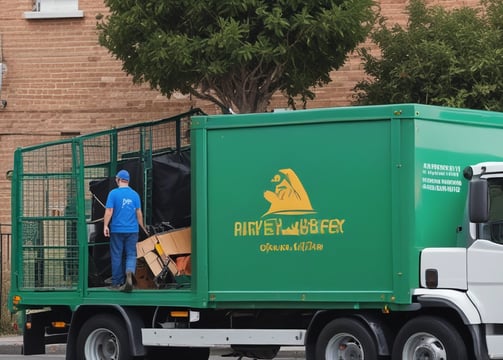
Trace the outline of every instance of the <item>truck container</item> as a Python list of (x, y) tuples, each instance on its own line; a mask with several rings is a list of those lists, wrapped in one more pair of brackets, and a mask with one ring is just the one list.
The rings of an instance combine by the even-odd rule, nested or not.
[[(307, 360), (344, 359), (503, 359), (503, 178), (503, 113), (411, 104), (395, 104), (232, 115), (206, 115), (197, 109), (172, 117), (16, 149), (12, 183), (12, 274), (9, 307), (21, 315), (25, 354), (43, 354), (47, 343), (66, 342), (66, 359), (208, 359), (210, 347), (228, 347), (233, 355), (272, 360), (283, 346), (304, 346)], [(139, 192), (149, 234), (141, 234), (134, 290), (130, 293), (111, 290), (109, 244), (103, 233), (104, 204), (117, 170), (126, 169), (131, 173), (130, 186)]]

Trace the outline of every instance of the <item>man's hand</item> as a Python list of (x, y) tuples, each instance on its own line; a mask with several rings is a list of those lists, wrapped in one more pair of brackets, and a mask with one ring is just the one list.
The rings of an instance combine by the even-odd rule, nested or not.
[(146, 227), (145, 226), (141, 226), (141, 227), (147, 236), (150, 236), (150, 234)]
[(109, 237), (110, 235), (109, 225), (113, 214), (113, 208), (107, 208), (105, 209), (104, 218), (104, 226), (103, 233), (105, 237)]

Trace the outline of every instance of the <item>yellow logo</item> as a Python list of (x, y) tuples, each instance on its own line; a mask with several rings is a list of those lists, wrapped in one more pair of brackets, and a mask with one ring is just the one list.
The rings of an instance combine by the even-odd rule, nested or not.
[[(268, 190), (264, 192), (264, 197), (270, 204), (269, 209), (262, 215), (261, 219), (238, 221), (234, 221), (234, 237), (240, 237), (298, 236), (321, 235), (338, 235), (344, 233), (344, 229), (345, 219), (335, 218), (319, 218), (312, 215), (317, 213), (313, 208), (307, 192), (296, 173), (291, 169), (282, 169), (270, 180), (274, 185), (274, 191)], [(300, 249), (305, 249), (306, 244), (312, 244), (312, 242), (293, 243), (293, 250)], [(316, 244), (315, 248), (319, 250), (323, 248), (321, 244)]]
[(271, 214), (291, 215), (302, 214), (311, 214), (315, 213), (312, 207), (309, 197), (297, 175), (292, 169), (281, 169), (271, 180), (271, 182), (276, 184), (275, 191), (264, 191), (264, 197), (270, 204), (270, 208), (263, 216)]

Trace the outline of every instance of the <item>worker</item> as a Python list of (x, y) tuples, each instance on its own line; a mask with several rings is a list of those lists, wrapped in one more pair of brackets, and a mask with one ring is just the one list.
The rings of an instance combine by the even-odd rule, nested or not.
[(133, 290), (133, 278), (136, 268), (136, 246), (139, 236), (139, 226), (148, 234), (143, 224), (143, 217), (139, 194), (129, 186), (130, 176), (127, 170), (120, 170), (116, 175), (115, 180), (118, 187), (110, 191), (107, 198), (104, 219), (104, 237), (110, 237), (110, 245), (112, 276), (111, 288), (114, 289), (129, 292)]

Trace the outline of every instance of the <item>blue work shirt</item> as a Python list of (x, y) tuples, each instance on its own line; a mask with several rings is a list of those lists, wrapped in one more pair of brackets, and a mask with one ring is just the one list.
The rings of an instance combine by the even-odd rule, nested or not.
[(113, 214), (109, 226), (110, 232), (119, 233), (132, 233), (139, 232), (139, 228), (136, 210), (141, 208), (140, 198), (137, 192), (128, 186), (126, 187), (119, 187), (112, 190), (107, 197), (106, 208), (113, 208)]

